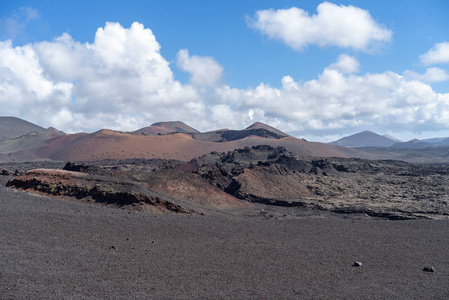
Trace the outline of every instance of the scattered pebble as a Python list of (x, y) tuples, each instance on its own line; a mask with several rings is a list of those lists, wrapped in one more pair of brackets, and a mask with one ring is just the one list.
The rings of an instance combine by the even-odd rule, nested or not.
[(428, 272), (435, 272), (435, 270), (433, 266), (427, 266), (423, 268), (423, 271)]
[(113, 245), (109, 247), (109, 249), (113, 249), (116, 250), (117, 249), (115, 245)]
[(362, 263), (357, 261), (355, 261), (353, 265), (355, 267), (361, 267), (362, 265)]

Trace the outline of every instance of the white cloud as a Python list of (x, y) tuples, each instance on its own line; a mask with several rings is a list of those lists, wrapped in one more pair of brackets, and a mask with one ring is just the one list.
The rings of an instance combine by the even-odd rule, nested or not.
[(55, 81), (50, 80), (43, 75), (44, 71), (39, 63), (39, 58), (31, 45), (27, 45), (13, 48), (11, 41), (0, 42), (0, 105), (2, 108), (2, 115), (9, 115), (31, 117), (34, 115), (44, 115), (51, 112), (53, 107), (63, 106), (70, 103), (73, 85), (69, 82)]
[(444, 43), (439, 43), (435, 44), (433, 48), (431, 49), (426, 53), (420, 56), (421, 62), (425, 65), (429, 65), (443, 63), (449, 63), (449, 42), (442, 42)]
[[(11, 41), (0, 42), (0, 105), (3, 115), (17, 116), (43, 126), (52, 126), (67, 132), (85, 131), (90, 132), (105, 128), (121, 130), (134, 130), (158, 121), (180, 120), (200, 130), (211, 130), (221, 128), (241, 129), (258, 120), (300, 137), (336, 136), (343, 132), (348, 133), (369, 129), (392, 133), (392, 128), (400, 131), (421, 132), (433, 129), (449, 129), (449, 94), (436, 93), (428, 83), (449, 79), (445, 70), (430, 68), (423, 74), (407, 71), (402, 75), (392, 72), (359, 74), (359, 62), (352, 56), (340, 55), (336, 62), (326, 67), (316, 79), (306, 81), (296, 80), (289, 76), (283, 76), (280, 89), (263, 83), (253, 88), (241, 89), (223, 85), (207, 90), (207, 96), (203, 95), (204, 79), (195, 83), (194, 75), (200, 68), (208, 69), (211, 74), (222, 74), (221, 67), (214, 73), (209, 66), (219, 66), (215, 60), (190, 55), (186, 49), (178, 53), (178, 64), (186, 63), (192, 75), (192, 84), (183, 84), (175, 79), (168, 62), (160, 53), (160, 46), (151, 30), (138, 23), (132, 24), (130, 28), (123, 28), (119, 23), (108, 23), (102, 28), (98, 29), (93, 43), (80, 43), (66, 33), (54, 40), (14, 47)], [(207, 84), (216, 84), (221, 75), (217, 76)]]
[(337, 62), (329, 66), (328, 69), (331, 69), (336, 70), (344, 74), (350, 73), (354, 73), (359, 71), (359, 66), (360, 68), (359, 62), (354, 57), (347, 55), (341, 54), (343, 55), (340, 55)]
[[(222, 105), (221, 110), (226, 111), (230, 109), (242, 113), (234, 118), (241, 120), (241, 128), (250, 122), (244, 114), (257, 109), (261, 112), (259, 121), (271, 123), (277, 121), (281, 130), (286, 130), (298, 136), (312, 136), (329, 135), (344, 131), (349, 132), (375, 128), (382, 132), (390, 130), (423, 131), (433, 128), (449, 128), (449, 119), (445, 118), (449, 111), (449, 94), (438, 94), (427, 84), (421, 80), (408, 78), (392, 72), (387, 72), (376, 74), (355, 75), (348, 71), (358, 70), (355, 58), (341, 56), (338, 62), (327, 67), (317, 79), (303, 82), (298, 82), (289, 76), (282, 78), (282, 88), (275, 88), (265, 84), (261, 84), (255, 88), (243, 89), (237, 89), (227, 86), (217, 89), (215, 102)], [(427, 74), (431, 74), (436, 71), (429, 70)], [(350, 68), (344, 68), (340, 66), (353, 66)], [(352, 62), (347, 64), (343, 62)]]
[(404, 72), (404, 76), (412, 80), (418, 80), (429, 83), (437, 82), (441, 82), (448, 81), (449, 79), (449, 74), (444, 70), (439, 68), (433, 67), (432, 68), (428, 68), (424, 74), (419, 74), (413, 71), (406, 71)]
[(57, 127), (70, 132), (82, 130), (91, 131), (104, 127), (113, 129), (132, 130), (136, 127), (149, 125), (147, 120), (170, 120), (177, 118), (188, 121), (194, 120), (202, 113), (201, 109), (204, 105), (204, 100), (196, 89), (188, 85), (183, 85), (175, 79), (167, 61), (160, 55), (160, 46), (151, 30), (136, 22), (129, 28), (123, 28), (119, 23), (107, 23), (104, 27), (97, 30), (93, 43), (82, 44), (74, 40), (66, 33), (52, 41), (36, 43), (14, 48), (10, 41), (0, 43), (0, 103), (4, 108), (2, 114), (21, 116), (39, 124)]
[(216, 86), (220, 81), (222, 77), (223, 73), (223, 69), (218, 62), (217, 62), (211, 57), (203, 57), (194, 55), (190, 57), (188, 49), (181, 49), (177, 54), (177, 65), (182, 71), (190, 73), (191, 77), (191, 82), (195, 85), (203, 87), (212, 86)]
[(328, 2), (324, 2), (317, 6), (317, 14), (311, 15), (302, 9), (294, 7), (287, 9), (277, 9), (261, 10), (257, 11), (254, 18), (248, 20), (249, 25), (259, 30), (271, 38), (279, 39), (289, 46), (297, 50), (301, 50), (309, 45), (326, 46), (335, 46), (343, 48), (350, 48), (364, 51), (368, 51), (380, 43), (388, 42), (391, 40), (392, 32), (376, 22), (372, 17), (369, 12), (360, 8), (352, 6), (336, 5)]

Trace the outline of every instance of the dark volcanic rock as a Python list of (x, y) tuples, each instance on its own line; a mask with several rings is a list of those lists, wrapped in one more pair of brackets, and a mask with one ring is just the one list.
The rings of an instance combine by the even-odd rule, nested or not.
[(89, 165), (83, 164), (77, 164), (69, 162), (63, 167), (63, 170), (78, 172), (85, 173), (93, 175), (107, 175), (108, 173), (103, 168), (96, 166)]
[(256, 123), (242, 130), (228, 130), (230, 129), (211, 131), (213, 132), (199, 133), (195, 133), (191, 134), (195, 139), (214, 142), (226, 142), (238, 140), (243, 139), (250, 136), (256, 136), (264, 138), (279, 139), (284, 138), (290, 136), (283, 132), (265, 124), (261, 123)]
[(423, 271), (428, 272), (435, 272), (435, 270), (433, 266), (427, 266), (423, 268)]
[(8, 181), (7, 186), (19, 189), (38, 192), (57, 197), (70, 197), (89, 202), (115, 206), (134, 210), (138, 210), (162, 213), (178, 213), (191, 214), (196, 212), (173, 202), (162, 195), (153, 192), (145, 189), (141, 186), (133, 183), (97, 175), (93, 176), (89, 174), (64, 170), (38, 169), (29, 171)]
[(423, 217), (445, 217), (449, 215), (448, 202), (444, 195), (449, 194), (449, 189), (444, 182), (449, 179), (449, 170), (447, 166), (424, 165), (416, 165), (399, 161), (377, 161), (358, 159), (329, 158), (323, 159), (296, 156), (282, 147), (259, 146), (250, 148), (239, 149), (226, 153), (210, 153), (189, 163), (198, 166), (192, 172), (199, 174), (207, 182), (240, 199), (272, 205), (309, 207), (349, 214), (355, 213), (395, 220)]
[(7, 176), (11, 175), (11, 172), (8, 170), (3, 169), (0, 173), (0, 175)]
[[(93, 178), (97, 176), (105, 177), (112, 182), (116, 180), (134, 183), (134, 190), (138, 187), (152, 190), (168, 197), (204, 207), (216, 209), (241, 207), (243, 203), (253, 202), (281, 206), (325, 210), (343, 214), (360, 214), (394, 220), (422, 218), (447, 218), (449, 214), (449, 187), (446, 183), (449, 179), (449, 165), (418, 165), (400, 161), (333, 158), (321, 159), (314, 157), (297, 156), (282, 147), (263, 146), (247, 147), (224, 153), (213, 152), (188, 162), (134, 160), (136, 161), (104, 161), (95, 166), (67, 163), (64, 169), (79, 172)], [(55, 188), (47, 187), (43, 184), (33, 183), (34, 189), (52, 194), (56, 191), (62, 195), (73, 191), (73, 185), (61, 187), (68, 191), (59, 191), (60, 187)], [(78, 190), (76, 197), (93, 197), (88, 193)], [(107, 194), (112, 200), (116, 196)]]
[(361, 267), (362, 265), (362, 263), (357, 261), (356, 260), (353, 264), (354, 267)]

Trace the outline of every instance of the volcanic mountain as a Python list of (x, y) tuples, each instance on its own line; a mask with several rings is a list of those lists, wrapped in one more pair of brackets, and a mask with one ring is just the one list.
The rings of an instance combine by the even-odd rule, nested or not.
[[(136, 158), (147, 159), (171, 159), (187, 161), (211, 152), (225, 152), (240, 148), (264, 145), (275, 147), (281, 146), (295, 154), (328, 157), (366, 157), (366, 153), (354, 149), (321, 143), (310, 142), (290, 136), (268, 125), (261, 123), (256, 123), (242, 130), (220, 130), (202, 133), (181, 122), (160, 122), (133, 132), (125, 132), (103, 129), (90, 134), (82, 133), (63, 135), (59, 135), (52, 130), (41, 129), (41, 133), (32, 132), (13, 139), (6, 139), (0, 142), (0, 161), (6, 161), (17, 160), (21, 161), (47, 159), (58, 161), (91, 161), (109, 159), (132, 159)], [(11, 129), (7, 127), (5, 132)]]
[(34, 149), (34, 155), (54, 160), (71, 161), (89, 161), (109, 159), (126, 159), (135, 158), (152, 159), (157, 158), (187, 161), (211, 152), (227, 152), (235, 149), (260, 145), (283, 146), (295, 154), (329, 157), (345, 157), (362, 156), (357, 150), (338, 146), (310, 142), (292, 137), (277, 138), (267, 138), (253, 135), (242, 138), (224, 142), (218, 142), (199, 140), (188, 134), (180, 133), (165, 135), (138, 135), (104, 129), (91, 134), (81, 134), (62, 136), (45, 141), (40, 147)]
[(390, 137), (386, 135), (383, 136), (370, 131), (364, 131), (350, 136), (344, 137), (336, 141), (330, 143), (330, 144), (343, 146), (350, 147), (388, 147), (398, 142), (398, 140), (394, 138)]
[(422, 148), (436, 146), (439, 144), (435, 144), (433, 145), (429, 143), (422, 141), (418, 139), (412, 139), (412, 140), (405, 142), (396, 143), (392, 145), (391, 146), (391, 147), (396, 148)]
[(199, 131), (193, 128), (182, 122), (178, 121), (173, 121), (169, 122), (158, 122), (151, 125), (147, 127), (142, 128), (133, 132), (134, 133), (141, 133), (147, 135), (163, 135), (177, 133), (199, 133)]
[(0, 117), (0, 141), (15, 138), (28, 134), (32, 132), (37, 133), (42, 133), (50, 131), (37, 125), (21, 119), (14, 117), (10, 117), (6, 116), (4, 117)]
[(250, 136), (256, 136), (266, 138), (280, 139), (290, 136), (285, 133), (277, 129), (265, 124), (257, 122), (242, 130), (233, 130), (225, 129), (203, 133), (191, 134), (196, 139), (204, 141), (217, 142), (226, 142), (238, 140), (243, 139)]

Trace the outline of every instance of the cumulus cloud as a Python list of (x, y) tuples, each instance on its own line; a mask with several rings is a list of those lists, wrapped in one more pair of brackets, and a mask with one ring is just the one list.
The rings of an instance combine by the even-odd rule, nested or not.
[(360, 8), (352, 6), (337, 5), (327, 2), (323, 2), (317, 6), (317, 14), (311, 15), (302, 9), (295, 7), (287, 9), (277, 9), (261, 10), (257, 11), (254, 17), (247, 20), (250, 26), (259, 30), (270, 38), (279, 39), (292, 48), (300, 51), (309, 45), (316, 45), (321, 47), (328, 46), (335, 46), (343, 48), (351, 48), (357, 50), (367, 51), (378, 44), (391, 41), (392, 32), (376, 22), (372, 17), (369, 12)]
[(187, 119), (194, 119), (203, 113), (204, 100), (196, 89), (191, 86), (182, 84), (175, 80), (168, 62), (160, 53), (160, 46), (151, 30), (136, 22), (126, 29), (117, 23), (107, 23), (104, 27), (97, 30), (93, 43), (81, 43), (72, 39), (70, 35), (66, 33), (52, 41), (46, 41), (13, 48), (11, 41), (1, 42), (0, 47), (0, 103), (4, 108), (3, 113), (25, 117), (40, 124), (48, 124), (69, 131), (98, 129), (102, 127), (131, 130), (139, 126), (149, 125), (145, 120), (166, 119)]
[[(220, 128), (241, 129), (258, 120), (297, 136), (303, 137), (336, 136), (341, 133), (352, 133), (358, 130), (375, 129), (384, 132), (393, 130), (422, 131), (435, 128), (449, 129), (449, 94), (436, 93), (428, 83), (448, 80), (448, 74), (443, 70), (431, 67), (423, 74), (408, 71), (401, 75), (391, 71), (360, 74), (360, 66), (357, 59), (346, 54), (340, 55), (336, 61), (328, 66), (314, 80), (302, 81), (287, 75), (283, 77), (279, 89), (263, 82), (252, 88), (240, 89), (225, 85), (217, 85), (223, 70), (213, 58), (191, 56), (187, 50), (181, 50), (178, 54), (178, 65), (192, 75), (191, 84), (183, 84), (175, 79), (169, 63), (160, 53), (161, 47), (151, 30), (138, 23), (126, 28), (117, 23), (107, 23), (104, 27), (97, 29), (93, 43), (80, 43), (66, 33), (53, 40), (15, 47), (11, 41), (0, 42), (0, 103), (3, 115), (18, 116), (42, 126), (52, 126), (68, 132), (86, 131), (90, 132), (104, 128), (123, 130), (134, 130), (157, 121), (180, 120), (200, 130), (210, 130)], [(202, 70), (208, 73), (217, 75), (205, 85)], [(203, 94), (206, 86), (214, 86)]]
[(439, 68), (433, 67), (432, 68), (428, 68), (424, 74), (420, 74), (413, 71), (406, 71), (404, 72), (404, 76), (412, 80), (418, 80), (429, 83), (437, 82), (441, 82), (448, 81), (449, 79), (449, 74), (444, 70)]
[(344, 74), (349, 73), (354, 73), (359, 71), (359, 67), (360, 67), (358, 60), (353, 57), (348, 55), (344, 54), (340, 55), (337, 62), (332, 64), (327, 69), (336, 70)]
[(426, 53), (420, 56), (421, 62), (425, 65), (429, 65), (443, 63), (449, 63), (449, 42), (442, 42), (444, 43), (439, 43), (435, 44), (433, 48), (431, 49)]
[(194, 55), (190, 57), (188, 49), (181, 49), (177, 54), (177, 65), (182, 71), (187, 72), (191, 75), (191, 82), (195, 85), (203, 87), (212, 86), (217, 85), (220, 81), (222, 77), (223, 73), (223, 69), (218, 62), (217, 62), (211, 57), (203, 57)]
[(39, 62), (39, 58), (31, 45), (27, 45), (13, 48), (11, 41), (0, 42), (0, 104), (2, 108), (2, 114), (9, 115), (31, 117), (35, 114), (44, 115), (52, 112), (52, 106), (64, 106), (70, 103), (73, 84), (69, 82), (51, 81), (43, 75), (44, 71)]
[[(262, 121), (270, 122), (279, 121), (280, 129), (286, 130), (299, 136), (314, 136), (334, 134), (343, 130), (352, 132), (369, 128), (376, 128), (383, 131), (394, 130), (421, 131), (431, 128), (449, 128), (449, 120), (444, 117), (449, 110), (449, 94), (441, 94), (434, 92), (431, 86), (420, 80), (409, 78), (390, 71), (376, 74), (355, 75), (348, 71), (357, 70), (354, 66), (358, 66), (355, 59), (347, 56), (341, 56), (337, 62), (324, 69), (317, 79), (303, 82), (299, 82), (288, 76), (283, 77), (281, 88), (275, 88), (265, 84), (261, 84), (255, 88), (243, 89), (236, 89), (225, 85), (216, 91), (216, 101), (239, 112), (250, 112), (256, 109), (261, 111), (260, 117)], [(249, 123), (250, 116), (240, 115), (239, 119)], [(348, 65), (353, 68), (340, 68)], [(347, 65), (343, 62), (352, 62)], [(221, 108), (225, 111), (226, 107)]]

